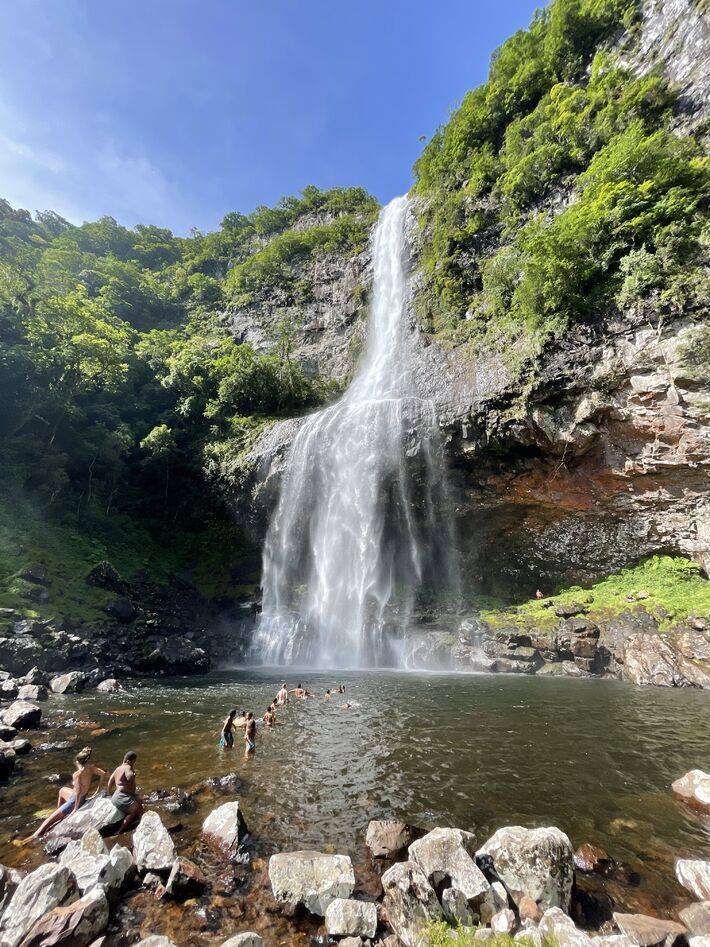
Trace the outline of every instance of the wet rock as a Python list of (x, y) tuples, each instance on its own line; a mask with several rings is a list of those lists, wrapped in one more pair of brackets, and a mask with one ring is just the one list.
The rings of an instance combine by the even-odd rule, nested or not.
[(195, 897), (199, 897), (203, 892), (207, 883), (204, 873), (192, 861), (179, 855), (174, 862), (165, 887), (168, 894), (179, 900), (185, 900)]
[(74, 744), (70, 741), (58, 741), (54, 742), (45, 742), (41, 743), (37, 746), (37, 750), (41, 752), (59, 752), (73, 749)]
[(329, 855), (312, 851), (299, 851), (288, 853), (282, 853), (270, 856), (268, 872), (275, 899), (293, 909), (301, 903), (311, 914), (323, 916), (329, 904), (336, 898), (349, 898), (353, 891), (355, 882), (352, 864), (349, 856)]
[(12, 774), (14, 770), (16, 759), (16, 753), (11, 747), (0, 747), (0, 780), (7, 780)]
[(139, 824), (133, 834), (133, 854), (139, 871), (152, 871), (158, 873), (166, 873), (170, 872), (176, 857), (175, 847), (170, 835), (161, 820), (157, 812), (147, 811), (143, 815)]
[(328, 934), (335, 936), (360, 936), (368, 938), (374, 937), (377, 926), (377, 908), (375, 903), (342, 898), (336, 898), (327, 906), (325, 914), (325, 926)]
[(574, 865), (578, 870), (586, 872), (606, 873), (610, 868), (612, 864), (612, 860), (605, 850), (589, 843), (584, 843), (578, 848), (574, 854)]
[(73, 876), (66, 867), (56, 864), (45, 864), (23, 878), (17, 887), (0, 921), (0, 944), (4, 947), (17, 947), (34, 925), (43, 915), (57, 907), (69, 904), (77, 900), (79, 892)]
[(672, 789), (674, 795), (693, 808), (703, 812), (710, 812), (710, 775), (701, 770), (697, 769), (688, 772), (682, 777), (673, 782)]
[(223, 804), (211, 812), (203, 823), (202, 832), (213, 842), (229, 854), (235, 853), (244, 838), (249, 833), (238, 800)]
[(697, 936), (710, 936), (710, 900), (695, 903), (684, 909), (679, 914), (680, 920), (692, 935)]
[(710, 860), (690, 859), (678, 859), (675, 866), (676, 876), (681, 885), (691, 892), (698, 900), (710, 900)]
[(678, 937), (686, 933), (685, 928), (679, 923), (639, 914), (614, 913), (614, 921), (621, 932), (631, 938), (638, 947), (653, 947), (664, 943), (668, 937), (670, 944)]
[(8, 741), (12, 741), (17, 735), (17, 729), (14, 727), (7, 726), (1, 723), (0, 724), (0, 740), (4, 742)]
[(421, 831), (405, 823), (394, 820), (372, 820), (368, 825), (366, 836), (366, 845), (373, 857), (390, 859), (394, 860), (404, 855), (410, 844), (421, 835)]
[(7, 700), (13, 700), (18, 697), (19, 688), (17, 682), (13, 677), (0, 682), (0, 699)]
[(40, 918), (22, 942), (21, 947), (48, 947), (53, 944), (71, 944), (71, 947), (87, 947), (107, 926), (109, 918), (109, 907), (105, 893), (99, 888), (95, 888), (81, 898), (68, 905), (54, 908)]
[(0, 919), (4, 911), (23, 877), (21, 873), (14, 869), (0, 864)]
[(205, 672), (209, 670), (210, 664), (209, 658), (204, 650), (185, 637), (179, 636), (175, 636), (161, 640), (148, 656), (145, 663), (147, 669), (162, 671), (172, 674), (180, 674), (185, 673), (192, 674)]
[(17, 695), (19, 699), (29, 701), (43, 701), (48, 699), (49, 695), (47, 688), (43, 685), (24, 684), (20, 687)]
[(675, 655), (669, 644), (657, 633), (642, 633), (628, 636), (624, 648), (624, 660), (623, 679), (632, 683), (643, 686), (678, 686), (685, 682), (682, 676), (678, 674)]
[(32, 745), (29, 740), (22, 738), (16, 738), (4, 747), (0, 744), (0, 749), (12, 749), (18, 755), (25, 755), (31, 751)]
[(96, 685), (96, 690), (103, 693), (115, 693), (121, 690), (121, 687), (118, 681), (114, 678), (107, 678)]
[(48, 683), (48, 675), (35, 665), (25, 674), (20, 678), (18, 683), (25, 685), (35, 685), (46, 686)]
[[(233, 936), (223, 943), (220, 947), (264, 947), (263, 939), (257, 934), (252, 932), (245, 932)], [(341, 941), (341, 944), (345, 943)]]
[(577, 928), (571, 918), (558, 907), (554, 907), (545, 911), (539, 925), (538, 930), (544, 941), (555, 943), (559, 947), (594, 947), (594, 942), (590, 936)]
[(420, 947), (425, 929), (430, 922), (443, 920), (443, 913), (436, 895), (425, 874), (417, 864), (408, 861), (395, 864), (383, 874), (382, 879), (384, 894), (384, 909), (390, 927), (405, 947)]
[(486, 855), (491, 858), (497, 874), (516, 903), (525, 895), (531, 898), (544, 910), (555, 906), (569, 912), (574, 869), (574, 858), (571, 844), (567, 836), (555, 827), (528, 829), (518, 826), (500, 828), (477, 852), (477, 860)]
[(42, 709), (37, 705), (28, 701), (22, 700), (16, 700), (2, 713), (2, 721), (5, 726), (14, 728), (18, 730), (35, 729), (39, 723), (42, 715)]
[(133, 873), (134, 861), (131, 852), (123, 846), (114, 846), (109, 852), (98, 830), (92, 828), (86, 832), (80, 840), (70, 841), (60, 856), (59, 862), (71, 870), (83, 895), (95, 887), (100, 887), (109, 898), (118, 894), (127, 878)]
[(72, 813), (48, 831), (46, 837), (49, 841), (63, 839), (71, 840), (81, 839), (88, 830), (94, 828), (101, 833), (120, 824), (124, 817), (113, 805), (109, 798), (99, 796), (89, 800), (79, 809)]
[(476, 852), (476, 841), (472, 834), (459, 829), (436, 828), (409, 847), (409, 859), (422, 869), (431, 885), (436, 889), (443, 883), (449, 884), (461, 892), (476, 916), (480, 916), (486, 901), (490, 901), (490, 884), (474, 860)]
[(71, 671), (52, 678), (49, 685), (52, 692), (56, 694), (77, 693), (83, 690), (86, 680), (86, 676), (83, 672), (77, 671)]
[(516, 920), (514, 912), (510, 909), (506, 908), (496, 913), (490, 920), (490, 927), (492, 931), (498, 934), (509, 934), (514, 931), (516, 924)]

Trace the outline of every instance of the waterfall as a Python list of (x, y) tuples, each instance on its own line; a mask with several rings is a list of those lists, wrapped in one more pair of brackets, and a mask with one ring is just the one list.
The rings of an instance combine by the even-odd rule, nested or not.
[(383, 208), (374, 234), (373, 249), (374, 282), (365, 356), (351, 385), (337, 403), (305, 418), (290, 449), (278, 502), (268, 530), (263, 555), (263, 604), (254, 640), (254, 657), (266, 664), (300, 664), (319, 667), (399, 666), (405, 663), (407, 627), (418, 598), (425, 590), (454, 588), (457, 574), (454, 540), (447, 510), (447, 488), (434, 403), (417, 397), (411, 374), (412, 329), (409, 319), (407, 198), (400, 196)]

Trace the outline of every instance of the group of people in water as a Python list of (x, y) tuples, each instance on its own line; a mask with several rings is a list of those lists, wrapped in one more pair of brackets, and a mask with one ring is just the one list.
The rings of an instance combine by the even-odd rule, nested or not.
[[(105, 787), (114, 806), (123, 817), (118, 833), (125, 832), (139, 819), (143, 811), (142, 800), (137, 790), (135, 765), (138, 754), (132, 750), (125, 753), (122, 763), (108, 776), (107, 772), (92, 762), (93, 748), (86, 746), (74, 758), (75, 770), (72, 776), (72, 784), (59, 790), (56, 808), (41, 824), (32, 835), (15, 844), (25, 844), (41, 837), (51, 828), (82, 807), (88, 799), (94, 799)], [(257, 725), (252, 711), (242, 711), (239, 717), (235, 709), (230, 711), (223, 724), (220, 735), (220, 747), (233, 749), (236, 730), (243, 728), (243, 736), (246, 757), (255, 753)], [(314, 694), (299, 684), (289, 691), (285, 681), (263, 715), (262, 720), (267, 727), (273, 727), (276, 723), (277, 709), (282, 708), (292, 699), (303, 700), (314, 698)], [(345, 695), (345, 688), (342, 683), (334, 689), (325, 689), (324, 699), (332, 699), (334, 695)], [(95, 780), (97, 784), (94, 793), (89, 795)], [(347, 709), (350, 704), (344, 703), (342, 708)]]
[[(219, 744), (222, 748), (230, 749), (234, 747), (235, 731), (243, 728), (243, 738), (245, 745), (245, 755), (250, 756), (256, 750), (256, 721), (251, 711), (242, 710), (238, 717), (236, 708), (229, 712), (223, 724), (220, 735)], [(261, 719), (267, 727), (273, 727), (276, 723), (277, 709), (283, 707), (290, 699), (305, 700), (316, 696), (299, 683), (296, 688), (289, 690), (284, 682), (274, 698), (267, 708)], [(325, 699), (332, 699), (334, 694), (345, 695), (345, 688), (344, 684), (339, 684), (335, 690), (327, 689), (323, 695)], [(344, 704), (345, 709), (350, 705)]]
[[(135, 765), (137, 755), (135, 751), (129, 751), (123, 756), (123, 761), (110, 775), (92, 762), (92, 747), (84, 747), (74, 758), (75, 770), (73, 774), (71, 787), (63, 787), (59, 790), (56, 809), (45, 819), (33, 834), (20, 843), (24, 844), (39, 838), (55, 825), (74, 812), (81, 808), (88, 798), (94, 798), (105, 788), (111, 796), (111, 802), (123, 817), (118, 833), (126, 831), (137, 821), (143, 811), (141, 798), (137, 791)], [(93, 784), (96, 779), (97, 785), (95, 791), (89, 796)]]

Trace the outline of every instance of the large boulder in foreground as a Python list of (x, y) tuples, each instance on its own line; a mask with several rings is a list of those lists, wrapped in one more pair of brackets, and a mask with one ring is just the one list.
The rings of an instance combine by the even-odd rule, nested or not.
[(98, 797), (88, 800), (84, 805), (51, 828), (47, 833), (45, 837), (50, 841), (61, 839), (81, 839), (89, 829), (94, 828), (102, 832), (119, 825), (123, 820), (123, 814), (113, 805), (108, 797)]
[(477, 858), (488, 856), (492, 861), (496, 872), (517, 905), (524, 895), (529, 897), (538, 904), (542, 911), (555, 907), (561, 908), (565, 913), (569, 913), (574, 872), (574, 852), (569, 838), (560, 830), (554, 827), (531, 829), (518, 826), (500, 828), (477, 852)]
[(698, 900), (710, 900), (710, 860), (694, 859), (678, 859), (675, 866), (676, 876), (681, 885), (691, 892)]
[(311, 851), (298, 851), (273, 855), (269, 861), (269, 877), (275, 899), (293, 908), (300, 904), (313, 914), (324, 917), (328, 905), (337, 898), (349, 898), (355, 887), (354, 873), (350, 857), (342, 855), (332, 855)]
[(395, 864), (383, 874), (382, 879), (384, 894), (384, 907), (389, 925), (404, 947), (421, 947), (424, 931), (430, 922), (443, 920), (442, 910), (433, 888), (421, 868), (413, 862), (408, 861)]
[(377, 907), (375, 903), (348, 899), (337, 898), (328, 905), (325, 914), (325, 926), (329, 935), (336, 936), (359, 936), (367, 938), (373, 938), (376, 932), (377, 924)]
[(107, 926), (109, 918), (109, 908), (106, 896), (102, 889), (96, 887), (81, 898), (68, 905), (56, 907), (42, 916), (32, 928), (22, 942), (21, 947), (47, 947), (54, 944), (66, 944), (72, 947), (88, 947)]
[(109, 898), (118, 894), (127, 878), (134, 873), (134, 860), (130, 850), (117, 844), (109, 852), (98, 830), (93, 828), (85, 833), (81, 840), (70, 842), (60, 856), (59, 862), (73, 872), (82, 895), (99, 886)]
[(23, 700), (15, 700), (2, 714), (2, 722), (5, 726), (21, 730), (33, 729), (38, 726), (43, 712), (39, 706), (31, 702)]
[(673, 794), (691, 807), (703, 812), (710, 813), (710, 774), (698, 769), (690, 771), (672, 783)]
[(133, 834), (133, 852), (135, 861), (139, 871), (150, 871), (158, 873), (169, 873), (177, 856), (174, 844), (158, 813), (154, 811), (147, 811), (143, 815), (139, 824)]
[(421, 868), (431, 885), (436, 889), (443, 883), (449, 884), (463, 894), (469, 905), (476, 908), (476, 913), (480, 914), (480, 907), (490, 892), (490, 885), (474, 860), (476, 852), (476, 840), (472, 834), (456, 828), (436, 828), (422, 838), (414, 842), (409, 849), (409, 859)]
[(394, 820), (372, 820), (368, 825), (366, 836), (366, 845), (373, 858), (382, 858), (395, 860), (404, 855), (409, 847), (423, 832), (405, 823)]
[(17, 947), (34, 925), (43, 915), (57, 907), (66, 905), (78, 900), (79, 892), (74, 877), (67, 867), (56, 864), (45, 864), (23, 878), (17, 887), (0, 921), (0, 944), (4, 947)]
[(202, 830), (207, 839), (230, 855), (237, 851), (241, 843), (248, 833), (247, 826), (239, 802), (235, 800), (224, 804), (213, 810), (207, 817), (203, 823)]

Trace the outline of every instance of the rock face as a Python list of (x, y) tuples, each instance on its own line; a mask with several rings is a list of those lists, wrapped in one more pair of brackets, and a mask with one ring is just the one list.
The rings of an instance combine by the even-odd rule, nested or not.
[(370, 938), (375, 936), (377, 925), (377, 908), (375, 903), (347, 899), (337, 898), (328, 905), (325, 914), (325, 924), (328, 934), (335, 936), (360, 936)]
[(269, 861), (269, 876), (274, 896), (279, 901), (291, 907), (301, 904), (311, 913), (324, 917), (328, 905), (337, 898), (348, 899), (354, 890), (355, 880), (352, 864), (349, 856), (331, 855), (309, 851), (274, 854)]
[(381, 877), (384, 893), (384, 909), (390, 926), (405, 947), (420, 947), (424, 930), (430, 922), (443, 920), (443, 913), (433, 888), (420, 868), (412, 862), (402, 862), (394, 865)]
[(568, 837), (557, 828), (526, 829), (520, 826), (500, 828), (477, 852), (477, 858), (487, 856), (491, 859), (497, 874), (516, 903), (524, 896), (531, 898), (543, 911), (553, 907), (561, 908), (565, 912), (569, 912), (574, 871), (574, 853)]
[(99, 887), (69, 905), (56, 907), (44, 914), (32, 928), (22, 942), (22, 947), (46, 947), (50, 944), (66, 943), (76, 947), (87, 947), (107, 926), (109, 918), (109, 908), (105, 893)]
[(2, 713), (2, 721), (4, 725), (19, 730), (33, 729), (39, 724), (42, 714), (41, 708), (37, 705), (25, 700), (16, 700)]
[(693, 808), (703, 812), (710, 812), (710, 775), (700, 770), (692, 770), (672, 783), (672, 792), (685, 803)]
[(211, 812), (205, 820), (202, 827), (202, 832), (212, 841), (229, 854), (233, 854), (238, 848), (242, 841), (248, 833), (247, 827), (238, 801), (233, 801), (224, 804)]
[(710, 860), (678, 859), (675, 866), (676, 876), (680, 884), (692, 893), (698, 900), (710, 900)]
[(147, 811), (143, 815), (139, 824), (133, 834), (133, 854), (139, 871), (151, 871), (159, 873), (166, 873), (170, 871), (176, 858), (176, 853), (174, 844), (158, 813), (153, 811)]
[(26, 876), (18, 885), (0, 921), (0, 946), (5, 947), (17, 947), (33, 926), (43, 915), (55, 908), (70, 904), (78, 899), (79, 892), (73, 876), (66, 867), (55, 864), (46, 864)]

